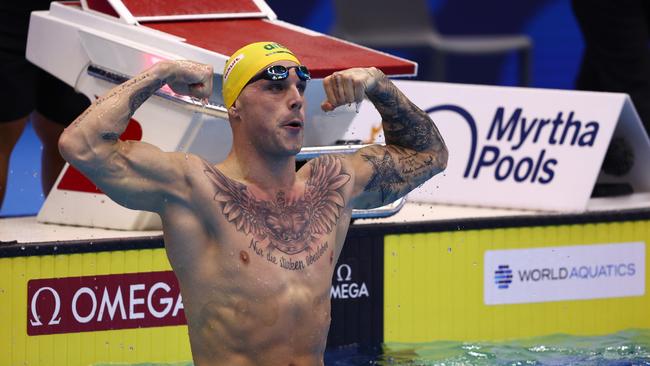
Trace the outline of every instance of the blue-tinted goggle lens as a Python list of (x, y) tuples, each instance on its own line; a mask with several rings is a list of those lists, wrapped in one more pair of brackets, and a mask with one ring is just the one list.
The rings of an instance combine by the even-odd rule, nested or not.
[(287, 78), (291, 69), (296, 69), (296, 73), (299, 78), (304, 81), (310, 80), (311, 78), (310, 74), (306, 66), (302, 65), (296, 66), (291, 66), (287, 67), (282, 65), (275, 65), (269, 67), (259, 74), (250, 80), (249, 83), (252, 83), (258, 80), (263, 79), (275, 81), (276, 80), (283, 80)]

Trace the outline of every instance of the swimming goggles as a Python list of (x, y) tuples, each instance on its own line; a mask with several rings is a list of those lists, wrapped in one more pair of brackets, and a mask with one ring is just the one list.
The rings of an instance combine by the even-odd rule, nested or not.
[(261, 79), (269, 80), (273, 81), (278, 80), (283, 80), (287, 78), (291, 69), (296, 69), (296, 73), (299, 78), (304, 81), (310, 80), (311, 78), (310, 74), (306, 66), (302, 65), (296, 66), (291, 66), (275, 65), (267, 68), (260, 73), (253, 77), (248, 83), (249, 84), (253, 83)]

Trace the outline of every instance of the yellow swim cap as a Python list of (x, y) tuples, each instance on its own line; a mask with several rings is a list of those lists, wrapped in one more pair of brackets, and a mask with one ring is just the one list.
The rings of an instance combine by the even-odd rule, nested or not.
[(248, 81), (266, 66), (277, 61), (293, 61), (300, 65), (300, 63), (296, 56), (287, 48), (275, 42), (258, 42), (249, 44), (236, 51), (228, 60), (225, 65), (223, 74), (222, 93), (226, 108), (230, 108), (237, 98)]

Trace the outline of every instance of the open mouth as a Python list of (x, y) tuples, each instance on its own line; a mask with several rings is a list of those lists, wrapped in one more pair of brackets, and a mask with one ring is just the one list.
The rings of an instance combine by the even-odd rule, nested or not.
[(303, 127), (303, 123), (300, 121), (292, 121), (287, 123), (283, 126), (287, 127), (296, 128), (301, 128)]

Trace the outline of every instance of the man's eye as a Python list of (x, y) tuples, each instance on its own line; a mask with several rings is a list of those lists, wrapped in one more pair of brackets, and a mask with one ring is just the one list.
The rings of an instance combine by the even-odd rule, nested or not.
[(305, 92), (306, 88), (306, 83), (299, 83), (297, 86), (298, 89), (301, 94)]
[(269, 83), (268, 88), (269, 90), (276, 91), (280, 91), (284, 89), (284, 87), (283, 83), (279, 82), (271, 82), (273, 83)]

